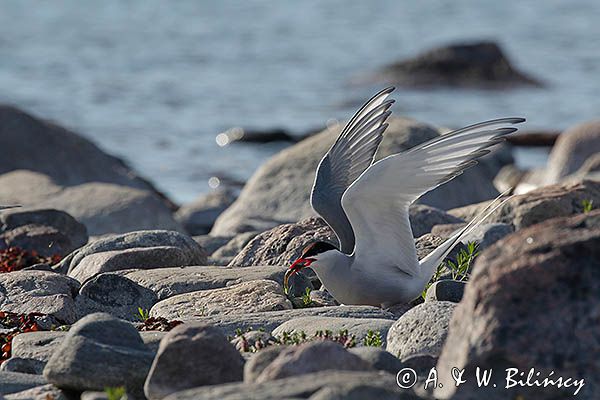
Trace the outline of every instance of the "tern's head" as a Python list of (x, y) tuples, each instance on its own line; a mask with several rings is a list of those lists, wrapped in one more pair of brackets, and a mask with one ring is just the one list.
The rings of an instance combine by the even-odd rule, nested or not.
[(287, 291), (289, 278), (296, 273), (307, 267), (311, 266), (311, 264), (318, 263), (320, 255), (328, 251), (337, 250), (336, 247), (329, 243), (325, 242), (315, 242), (310, 244), (303, 249), (302, 254), (297, 260), (293, 262), (286, 272), (284, 278), (284, 287)]

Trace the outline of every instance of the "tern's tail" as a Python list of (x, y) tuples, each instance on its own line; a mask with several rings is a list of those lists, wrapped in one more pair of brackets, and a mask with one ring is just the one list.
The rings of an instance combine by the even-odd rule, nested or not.
[(502, 193), (495, 199), (481, 212), (474, 218), (463, 228), (458, 232), (444, 242), (432, 252), (422, 259), (420, 262), (422, 277), (429, 280), (437, 268), (444, 260), (448, 254), (458, 242), (471, 232), (485, 220), (495, 211), (506, 203), (511, 197), (502, 200), (502, 197), (512, 188)]

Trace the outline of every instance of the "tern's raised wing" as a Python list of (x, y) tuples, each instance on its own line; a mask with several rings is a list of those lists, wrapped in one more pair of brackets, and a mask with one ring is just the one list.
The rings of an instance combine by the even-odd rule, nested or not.
[(394, 101), (385, 99), (395, 89), (391, 87), (383, 90), (370, 99), (352, 118), (345, 127), (336, 141), (321, 161), (318, 167), (311, 195), (311, 205), (323, 218), (335, 232), (340, 242), (341, 251), (348, 254), (353, 251), (355, 243), (354, 233), (341, 204), (342, 195), (351, 184), (372, 164), (375, 153), (382, 139), (383, 133), (387, 126), (385, 122), (391, 113), (388, 110)]
[(366, 261), (354, 263), (358, 267), (375, 271), (379, 268), (390, 267), (397, 267), (407, 274), (414, 275), (418, 274), (419, 270), (409, 219), (408, 206), (423, 194), (461, 174), (464, 170), (477, 163), (476, 159), (490, 152), (488, 148), (502, 141), (505, 136), (516, 131), (516, 128), (505, 126), (525, 121), (521, 118), (506, 118), (484, 122), (457, 130), (424, 143), (402, 153), (393, 155), (375, 163), (351, 185), (342, 197), (342, 205), (352, 225), (356, 238), (355, 257)]

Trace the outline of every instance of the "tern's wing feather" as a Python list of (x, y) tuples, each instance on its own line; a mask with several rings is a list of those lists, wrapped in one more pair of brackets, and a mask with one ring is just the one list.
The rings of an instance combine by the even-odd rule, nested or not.
[(481, 123), (451, 132), (417, 146), (405, 152), (393, 155), (377, 162), (365, 171), (348, 189), (342, 197), (342, 205), (353, 227), (356, 239), (354, 256), (370, 262), (355, 262), (358, 268), (373, 269), (388, 267), (397, 267), (407, 274), (416, 275), (419, 270), (409, 219), (408, 207), (412, 202), (425, 193), (459, 175), (466, 169), (476, 163), (476, 159), (488, 153), (490, 147), (502, 141), (504, 136), (514, 132), (516, 128), (499, 126), (519, 123), (525, 120), (520, 118), (506, 118)]
[(388, 110), (394, 101), (385, 99), (395, 88), (388, 88), (383, 90), (370, 99), (352, 118), (345, 127), (336, 141), (321, 161), (318, 168), (311, 196), (311, 203), (316, 212), (320, 214), (335, 232), (339, 240), (342, 253), (350, 253), (354, 250), (355, 241), (352, 227), (341, 205), (341, 199), (344, 192), (372, 163), (376, 151), (382, 139), (383, 132), (387, 126), (385, 122), (391, 112)]

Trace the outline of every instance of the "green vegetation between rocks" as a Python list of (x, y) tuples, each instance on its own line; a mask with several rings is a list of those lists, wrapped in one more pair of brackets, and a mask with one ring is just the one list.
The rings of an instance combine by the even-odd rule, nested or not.
[(106, 387), (104, 390), (107, 396), (108, 400), (127, 400), (128, 398), (126, 391), (126, 389), (123, 385), (118, 387)]
[(429, 283), (425, 287), (421, 295), (422, 298), (425, 299), (426, 293), (430, 286), (441, 278), (445, 273), (450, 272), (452, 280), (467, 281), (470, 276), (470, 269), (475, 259), (479, 254), (478, 247), (478, 243), (474, 242), (468, 242), (465, 249), (461, 249), (458, 254), (455, 263), (451, 260), (446, 260), (441, 264), (437, 268)]
[(587, 199), (583, 199), (581, 205), (582, 203), (583, 211), (584, 213), (588, 213), (592, 211), (593, 209), (593, 200)]

